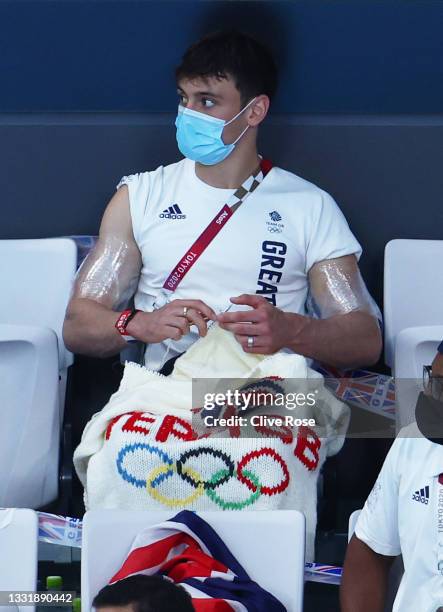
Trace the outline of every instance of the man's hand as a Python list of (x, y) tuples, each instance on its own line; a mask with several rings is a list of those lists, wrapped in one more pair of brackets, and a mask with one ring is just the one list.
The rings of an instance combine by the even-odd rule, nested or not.
[[(233, 333), (245, 352), (260, 354), (272, 354), (287, 346), (290, 331), (292, 336), (297, 327), (301, 329), (309, 323), (308, 319), (300, 315), (291, 314), (291, 320), (287, 317), (287, 313), (272, 305), (262, 296), (244, 294), (230, 299), (236, 305), (249, 305), (253, 310), (231, 312), (218, 315), (217, 319), (220, 327)], [(248, 337), (254, 338), (252, 346), (248, 346)]]
[(435, 376), (439, 377), (443, 377), (443, 354), (442, 354), (438, 352), (432, 363), (432, 375)]
[(157, 343), (167, 339), (179, 340), (190, 331), (190, 325), (196, 324), (200, 336), (205, 336), (207, 332), (207, 320), (216, 320), (216, 315), (214, 311), (201, 300), (195, 300), (177, 299), (152, 312), (138, 312), (129, 323), (127, 327), (128, 334), (146, 343)]

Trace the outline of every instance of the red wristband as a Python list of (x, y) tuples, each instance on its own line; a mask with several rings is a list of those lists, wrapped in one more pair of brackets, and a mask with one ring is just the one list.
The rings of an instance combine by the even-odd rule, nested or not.
[(140, 310), (134, 309), (127, 309), (122, 312), (115, 323), (115, 327), (122, 336), (130, 336), (126, 330), (127, 325), (132, 319)]

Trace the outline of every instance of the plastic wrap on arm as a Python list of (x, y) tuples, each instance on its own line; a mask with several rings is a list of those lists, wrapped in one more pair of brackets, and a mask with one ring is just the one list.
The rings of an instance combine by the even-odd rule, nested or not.
[(141, 256), (136, 244), (128, 241), (121, 237), (111, 235), (107, 235), (100, 238), (79, 269), (76, 276), (73, 293), (73, 297), (91, 299), (108, 306), (115, 310), (123, 307), (133, 295), (137, 287), (141, 266)]
[(308, 311), (316, 317), (325, 319), (338, 315), (356, 311), (366, 312), (378, 320), (382, 325), (382, 317), (380, 309), (370, 294), (361, 275), (355, 256), (350, 255), (316, 263), (309, 272), (310, 289), (307, 303)]

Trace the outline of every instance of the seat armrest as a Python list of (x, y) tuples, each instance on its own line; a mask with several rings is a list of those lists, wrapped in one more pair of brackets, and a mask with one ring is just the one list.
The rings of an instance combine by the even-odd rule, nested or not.
[(52, 351), (55, 345), (58, 352), (58, 341), (56, 333), (52, 329), (44, 327), (30, 325), (0, 324), (0, 342), (13, 342), (18, 341), (30, 343), (35, 346), (38, 351), (49, 351), (52, 358)]
[(421, 326), (406, 328), (399, 333), (396, 339), (395, 346), (394, 373), (396, 377), (403, 378), (416, 378), (421, 379), (423, 365), (429, 365), (437, 352), (437, 348), (443, 339), (443, 325), (439, 326)]

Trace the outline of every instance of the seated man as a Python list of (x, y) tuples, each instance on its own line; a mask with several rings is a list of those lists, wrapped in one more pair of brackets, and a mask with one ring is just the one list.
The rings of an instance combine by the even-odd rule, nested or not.
[(394, 603), (393, 612), (435, 612), (443, 607), (443, 373), (437, 368), (442, 356), (436, 356), (425, 394), (420, 394), (416, 409), (416, 422), (402, 430), (392, 445), (376, 483), (360, 515), (346, 554), (341, 592), (342, 612), (383, 612), (386, 594), (389, 567), (396, 556), (402, 554), (405, 571)]
[(110, 585), (105, 586), (95, 597), (92, 603), (97, 612), (193, 612), (194, 609), (190, 595), (180, 586), (159, 575), (150, 575), (136, 574)]
[[(65, 345), (74, 352), (104, 357), (119, 353), (132, 338), (146, 343), (145, 366), (159, 371), (167, 359), (184, 352), (200, 336), (206, 335), (208, 320), (217, 320), (221, 327), (233, 333), (245, 352), (269, 354), (284, 350), (339, 367), (354, 367), (376, 363), (382, 347), (377, 309), (367, 292), (357, 264), (362, 250), (332, 197), (309, 182), (264, 160), (257, 152), (257, 130), (267, 114), (277, 86), (277, 69), (271, 54), (261, 43), (242, 33), (231, 31), (208, 35), (187, 50), (176, 72), (179, 100), (176, 123), (178, 147), (185, 158), (176, 163), (122, 178), (102, 218), (98, 243), (80, 269), (64, 323)], [(305, 316), (308, 290), (318, 318)], [(134, 292), (135, 309), (124, 308)]]

